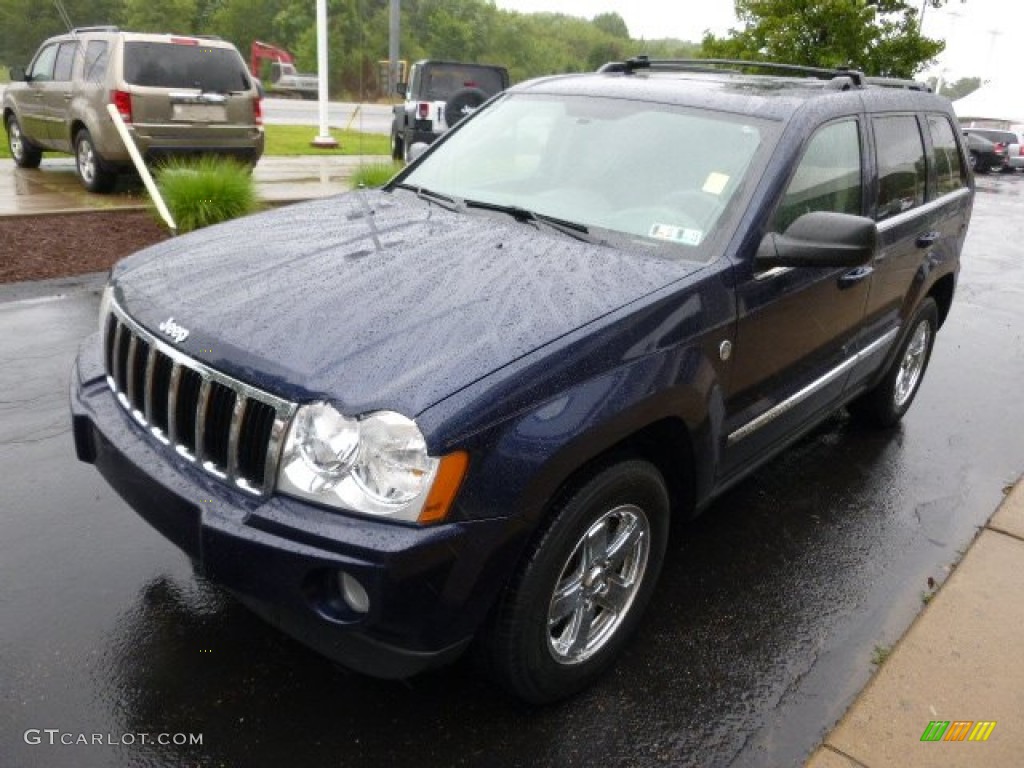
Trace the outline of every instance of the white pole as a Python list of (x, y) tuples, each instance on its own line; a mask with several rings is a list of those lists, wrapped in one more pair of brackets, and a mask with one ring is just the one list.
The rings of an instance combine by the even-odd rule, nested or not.
[(152, 177), (131, 136), (123, 119), (114, 104), (107, 104), (107, 110), (119, 134), (123, 141), (136, 168), (160, 215), (167, 224), (173, 235), (177, 234), (176, 224), (163, 199)]
[(333, 148), (338, 146), (338, 142), (330, 135), (328, 125), (328, 36), (326, 0), (316, 0), (317, 37), (319, 108), (319, 134), (312, 140), (312, 146), (320, 148)]

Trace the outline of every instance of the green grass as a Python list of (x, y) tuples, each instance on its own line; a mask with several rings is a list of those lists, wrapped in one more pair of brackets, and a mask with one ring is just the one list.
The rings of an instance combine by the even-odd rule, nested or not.
[(207, 156), (196, 159), (174, 160), (159, 168), (156, 175), (157, 184), (180, 234), (255, 212), (259, 207), (255, 186), (249, 167), (227, 159)]
[(872, 656), (871, 663), (876, 666), (881, 666), (888, 658), (892, 652), (892, 647), (876, 645), (874, 648)]
[(350, 180), (350, 184), (353, 188), (362, 186), (372, 188), (377, 188), (382, 186), (400, 170), (405, 166), (399, 161), (387, 162), (381, 161), (362, 165), (358, 167)]
[[(264, 154), (272, 156), (327, 155), (377, 155), (388, 156), (390, 152), (389, 136), (333, 129), (329, 132), (341, 144), (338, 149), (325, 150), (313, 148), (310, 141), (319, 133), (315, 126), (290, 126), (272, 125), (265, 127), (266, 145)], [(10, 158), (7, 136), (0, 126), (0, 158)]]
[(390, 140), (388, 136), (335, 129), (330, 129), (329, 134), (341, 144), (338, 149), (316, 149), (311, 146), (311, 141), (320, 133), (316, 126), (269, 125), (264, 127), (266, 140), (265, 154), (273, 156), (324, 155), (381, 155), (388, 156), (390, 152)]

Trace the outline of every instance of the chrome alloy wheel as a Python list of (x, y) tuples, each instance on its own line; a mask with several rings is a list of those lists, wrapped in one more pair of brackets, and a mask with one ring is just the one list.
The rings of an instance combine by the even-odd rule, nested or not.
[(16, 120), (12, 120), (7, 127), (9, 139), (9, 146), (12, 157), (15, 161), (22, 161), (25, 147), (23, 137), (20, 128), (20, 126)]
[(78, 144), (76, 157), (80, 176), (83, 182), (88, 186), (94, 183), (96, 175), (96, 158), (94, 150), (90, 140), (86, 139), (80, 139)]
[(548, 610), (548, 649), (557, 663), (569, 665), (582, 663), (599, 651), (612, 637), (626, 616), (642, 584), (650, 550), (651, 526), (643, 510), (634, 505), (623, 505), (606, 512), (590, 526), (577, 543), (562, 569), (557, 581)]
[(906, 404), (914, 392), (920, 380), (926, 361), (932, 330), (927, 320), (921, 320), (915, 328), (903, 356), (893, 389), (894, 405), (899, 408)]

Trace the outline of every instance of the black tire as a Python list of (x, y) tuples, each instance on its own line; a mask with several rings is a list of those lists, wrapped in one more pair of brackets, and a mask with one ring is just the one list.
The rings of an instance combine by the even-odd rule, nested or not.
[(391, 134), (391, 155), (394, 160), (404, 160), (404, 142), (398, 131), (397, 125), (393, 123)]
[(897, 353), (883, 379), (873, 388), (852, 402), (847, 406), (851, 414), (860, 420), (878, 427), (891, 427), (898, 423), (909, 408), (914, 399), (926, 372), (938, 326), (938, 309), (934, 300), (929, 297), (923, 300), (912, 317)]
[(484, 103), (488, 98), (485, 92), (477, 88), (465, 88), (453, 94), (445, 104), (445, 119), (449, 128), (454, 126), (465, 117)]
[(492, 677), (513, 694), (530, 703), (541, 704), (564, 698), (588, 686), (612, 663), (640, 621), (655, 586), (664, 558), (669, 526), (669, 500), (663, 477), (651, 463), (639, 460), (627, 460), (600, 471), (559, 504), (499, 600), (478, 642), (478, 658)]
[(82, 184), (88, 191), (96, 193), (105, 193), (110, 191), (117, 182), (117, 173), (108, 169), (95, 147), (89, 131), (84, 128), (76, 134), (74, 144), (77, 173)]
[(21, 130), (19, 122), (15, 116), (11, 115), (6, 122), (6, 128), (10, 153), (17, 166), (21, 168), (32, 169), (39, 167), (42, 157), (42, 151), (26, 139)]

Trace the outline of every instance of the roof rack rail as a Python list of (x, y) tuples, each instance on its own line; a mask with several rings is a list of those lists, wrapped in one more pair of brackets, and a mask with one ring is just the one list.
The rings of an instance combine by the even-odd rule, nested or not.
[(628, 59), (623, 62), (610, 62), (602, 66), (598, 72), (632, 74), (639, 70), (692, 71), (719, 72), (725, 67), (758, 69), (783, 74), (811, 76), (820, 79), (846, 78), (850, 84), (856, 87), (862, 86), (866, 79), (861, 71), (844, 67), (834, 68), (826, 68), (770, 62), (732, 59), (676, 59), (656, 60), (643, 55)]
[(908, 79), (885, 77), (867, 77), (864, 82), (869, 85), (892, 88), (904, 88), (910, 90), (928, 92), (933, 92), (933, 89), (926, 83)]
[(71, 34), (87, 33), (92, 32), (119, 32), (120, 28), (115, 25), (102, 25), (98, 26), (94, 26), (78, 27), (71, 29)]

